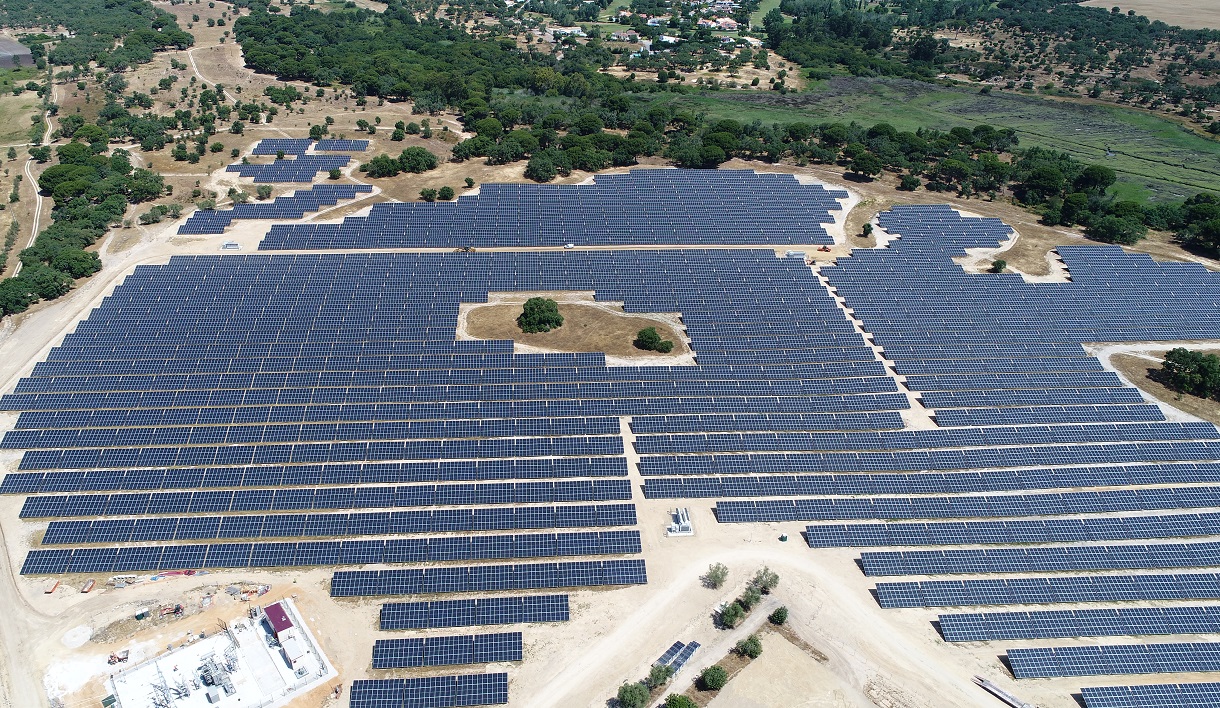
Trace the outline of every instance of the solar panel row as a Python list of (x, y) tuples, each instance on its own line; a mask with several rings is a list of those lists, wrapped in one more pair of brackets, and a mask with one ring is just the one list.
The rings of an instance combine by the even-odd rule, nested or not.
[(567, 595), (541, 595), (532, 596), (490, 597), (453, 600), (439, 600), (403, 603), (388, 603), (382, 606), (380, 613), (380, 630), (424, 629), (537, 622), (563, 622), (569, 620), (569, 603)]
[(508, 703), (508, 679), (505, 673), (481, 674), (400, 679), (376, 679), (356, 680), (351, 684), (349, 708), (458, 708), (468, 706), (503, 704)]
[(331, 595), (335, 597), (402, 595), (442, 592), (472, 592), (645, 584), (647, 580), (644, 561), (640, 559), (568, 562), (519, 565), (483, 565), (467, 567), (442, 567), (368, 571), (338, 571), (332, 576)]
[(1110, 490), (1067, 493), (978, 496), (879, 497), (867, 498), (827, 498), (736, 502), (723, 500), (716, 505), (717, 519), (723, 522), (783, 521), (852, 519), (965, 518), (1020, 516), (1046, 516), (1067, 514), (1190, 508), (1220, 507), (1220, 487), (1165, 487), (1165, 488)]
[[(208, 500), (203, 507), (196, 507), (193, 496), (188, 509), (205, 510), (213, 497), (203, 489), (235, 487), (305, 487), (323, 485), (559, 478), (576, 477), (624, 477), (627, 473), (624, 458), (572, 458), (493, 460), (473, 460), (456, 462), (364, 463), (259, 466), (206, 467), (191, 469), (161, 469), (9, 473), (0, 485), (1, 493), (74, 492), (120, 490), (153, 490), (170, 489), (187, 490), (175, 494), (197, 495)], [(76, 515), (75, 494), (45, 498), (55, 511), (62, 508), (64, 512), (46, 515)], [(120, 499), (125, 506), (129, 495), (91, 495), (85, 508), (98, 509)], [(339, 499), (362, 493), (357, 490), (323, 489), (315, 493), (314, 499)], [(465, 485), (460, 487), (446, 487), (442, 494), (465, 494), (477, 485)], [(240, 489), (232, 494), (249, 500)], [(295, 489), (291, 494), (308, 494), (307, 490)], [(169, 506), (182, 506), (179, 501)]]
[(521, 662), (523, 653), (522, 636), (520, 632), (451, 636), (434, 636), (413, 638), (376, 640), (373, 647), (372, 664), (373, 669), (410, 668), (500, 662)]
[(879, 604), (884, 608), (958, 606), (1109, 602), (1151, 600), (1220, 599), (1220, 573), (1194, 573), (1167, 575), (1108, 575), (900, 582), (876, 583), (876, 593)]
[[(198, 513), (395, 508), (422, 506), (450, 506), (494, 504), (532, 504), (552, 502), (580, 502), (631, 499), (630, 483), (625, 478), (506, 483), (462, 484), (299, 488), (285, 487), (274, 489), (114, 494), (76, 494), (28, 497), (22, 508), (21, 518)], [(445, 513), (457, 518), (473, 514), (470, 510), (452, 510)]]
[(145, 541), (379, 536), (434, 532), (459, 532), (559, 528), (588, 528), (635, 525), (636, 521), (634, 504), (617, 505), (424, 510), (420, 511), (340, 514), (294, 514), (172, 517), (129, 519), (104, 519), (93, 521), (53, 521), (42, 538), (42, 544), (123, 543)]
[(250, 568), (433, 562), (465, 560), (635, 554), (641, 551), (638, 531), (605, 531), (584, 533), (463, 536), (393, 539), (298, 542), (198, 544), (158, 546), (91, 547), (72, 549), (39, 549), (28, 552), (21, 573), (28, 575), (75, 573), (148, 572), (208, 568)]
[(1200, 607), (1147, 607), (1104, 609), (1084, 609), (962, 614), (941, 614), (939, 618), (941, 633), (950, 642), (1057, 638), (1094, 636), (1119, 636), (1217, 633), (1220, 629), (1220, 607), (1204, 606)]
[[(454, 202), (385, 204), (376, 206), (368, 217), (346, 219), (341, 225), (303, 225), (276, 227), (268, 234), (260, 249), (360, 248), (561, 245), (570, 241), (594, 245), (667, 244), (675, 245), (784, 244), (832, 244), (832, 239), (820, 225), (833, 222), (829, 212), (842, 209), (838, 200), (847, 196), (844, 192), (800, 183), (790, 175), (726, 171), (668, 171), (659, 177), (650, 170), (636, 170), (624, 175), (597, 175), (592, 186), (483, 184), (477, 196), (460, 198)], [(765, 213), (756, 208), (761, 199), (769, 205)]]

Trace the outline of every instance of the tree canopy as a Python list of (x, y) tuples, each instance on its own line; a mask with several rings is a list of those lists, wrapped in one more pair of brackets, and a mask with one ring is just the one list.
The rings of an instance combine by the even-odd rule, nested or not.
[(561, 326), (565, 320), (559, 312), (557, 304), (554, 300), (540, 297), (534, 297), (529, 299), (524, 303), (523, 312), (517, 319), (518, 326), (526, 333), (548, 332)]

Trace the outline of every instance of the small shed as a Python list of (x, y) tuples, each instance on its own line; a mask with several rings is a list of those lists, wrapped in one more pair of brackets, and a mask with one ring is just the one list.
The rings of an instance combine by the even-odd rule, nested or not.
[(283, 641), (285, 635), (290, 634), (295, 625), (294, 624), (282, 604), (277, 602), (267, 606), (264, 610), (269, 627), (278, 640)]
[(34, 63), (30, 49), (13, 38), (0, 35), (0, 68), (32, 67)]
[(295, 670), (305, 655), (305, 651), (303, 643), (295, 636), (286, 636), (281, 643), (281, 648), (285, 661), (291, 669)]

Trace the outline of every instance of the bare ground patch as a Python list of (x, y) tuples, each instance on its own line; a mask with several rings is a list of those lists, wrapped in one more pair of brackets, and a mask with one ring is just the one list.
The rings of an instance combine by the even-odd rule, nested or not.
[[(502, 293), (489, 295), (490, 303), (464, 305), (459, 316), (458, 337), (491, 340), (513, 340), (522, 352), (599, 352), (638, 364), (693, 364), (692, 353), (677, 314), (636, 314), (623, 312), (621, 304), (595, 302), (589, 293)], [(550, 332), (529, 334), (522, 332), (516, 322), (525, 300), (536, 295), (556, 300), (564, 322), (561, 327)], [(639, 331), (647, 327), (655, 327), (662, 338), (674, 342), (673, 351), (667, 354), (641, 350), (632, 345)]]
[(1113, 355), (1110, 360), (1114, 367), (1129, 381), (1141, 390), (1168, 405), (1213, 423), (1220, 424), (1220, 402), (1186, 394), (1181, 394), (1158, 381), (1155, 375), (1160, 369), (1160, 363), (1166, 351), (1149, 352), (1144, 356), (1118, 353)]

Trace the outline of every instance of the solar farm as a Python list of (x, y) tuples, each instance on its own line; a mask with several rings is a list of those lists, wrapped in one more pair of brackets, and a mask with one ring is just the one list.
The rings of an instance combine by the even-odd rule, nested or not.
[[(819, 650), (842, 683), (843, 706), (1001, 706), (970, 681), (978, 673), (1042, 708), (1154, 708), (1220, 704), (1220, 430), (1132, 387), (1092, 352), (1094, 343), (1220, 341), (1220, 277), (1197, 264), (1161, 262), (1111, 246), (1059, 247), (1069, 280), (1031, 283), (1019, 274), (969, 273), (953, 259), (1012, 243), (1008, 225), (941, 206), (896, 206), (875, 222), (891, 241), (810, 265), (796, 247), (842, 246), (844, 190), (751, 171), (636, 170), (577, 185), (490, 185), (450, 203), (384, 203), (337, 223), (272, 224), (256, 254), (192, 253), (134, 267), (26, 368), (0, 399), (7, 416), (3, 526), (20, 592), (36, 605), (43, 582), (115, 577), (269, 578), (305, 595), (318, 638), (348, 687), (339, 704), (356, 708), (604, 705), (623, 681), (637, 681), (657, 662), (677, 668), (676, 688), (731, 649), (708, 617), (733, 591), (701, 588), (698, 575), (722, 560), (740, 582), (765, 563), (784, 578), (775, 593), (793, 612), (793, 631)], [(600, 353), (524, 350), (512, 341), (457, 338), (461, 310), (500, 293), (574, 293), (621, 305), (623, 314), (678, 313), (696, 365), (621, 364)], [(180, 234), (221, 234), (233, 219), (288, 220), (367, 191), (360, 185), (316, 185), (268, 204), (192, 215)], [(229, 168), (257, 181), (306, 182), (347, 158), (310, 153), (366, 147), (265, 139), (254, 152), (292, 158)], [(664, 536), (674, 505), (690, 508), (694, 536)]]

